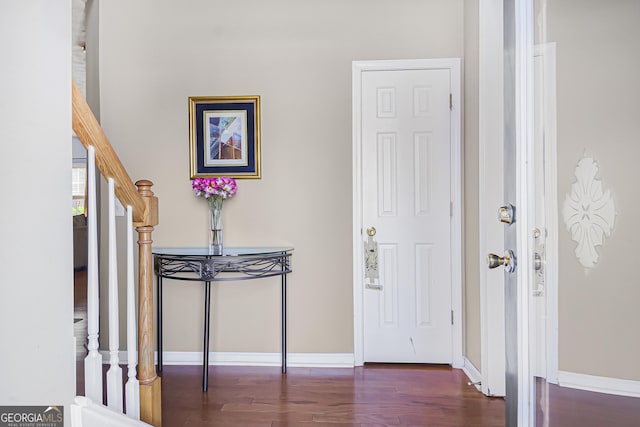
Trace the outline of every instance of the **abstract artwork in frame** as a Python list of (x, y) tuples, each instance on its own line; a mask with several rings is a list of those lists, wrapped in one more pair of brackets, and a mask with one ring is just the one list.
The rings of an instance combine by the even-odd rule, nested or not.
[(203, 177), (228, 176), (235, 178), (260, 178), (260, 96), (250, 96), (198, 97), (189, 97), (190, 171), (190, 178)]

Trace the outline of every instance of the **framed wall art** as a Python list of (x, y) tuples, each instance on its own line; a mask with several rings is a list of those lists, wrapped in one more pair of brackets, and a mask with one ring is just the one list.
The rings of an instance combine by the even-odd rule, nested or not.
[(206, 97), (189, 97), (190, 174), (191, 179), (198, 177), (228, 176), (235, 178), (260, 178), (260, 96), (240, 96)]

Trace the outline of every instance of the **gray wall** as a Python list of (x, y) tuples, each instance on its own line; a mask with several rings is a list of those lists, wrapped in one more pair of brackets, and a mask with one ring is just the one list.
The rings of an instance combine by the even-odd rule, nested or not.
[(573, 175), (576, 164), (585, 154), (597, 161), (604, 188), (612, 191), (617, 211), (613, 233), (598, 249), (601, 261), (588, 272), (580, 265), (574, 253), (576, 245), (566, 230), (561, 215), (559, 222), (559, 370), (640, 381), (640, 341), (638, 330), (640, 323), (640, 288), (637, 271), (640, 230), (636, 223), (640, 204), (637, 183), (640, 179), (640, 170), (637, 161), (640, 156), (640, 82), (637, 77), (640, 70), (640, 53), (637, 43), (640, 38), (640, 2), (633, 0), (596, 1), (560, 0), (547, 3), (547, 41), (557, 42), (558, 200), (560, 208), (575, 179)]
[(75, 343), (73, 335), (73, 280), (71, 196), (71, 17), (71, 1), (36, 0), (28, 2), (2, 2), (0, 14), (0, 56), (2, 60), (0, 76), (0, 197), (2, 204), (0, 215), (0, 322), (0, 341), (3, 349), (0, 353), (0, 405), (69, 405), (75, 393)]
[[(463, 0), (349, 1), (244, 0), (232, 2), (196, 0), (186, 2), (124, 1), (100, 2), (100, 72), (102, 125), (133, 179), (151, 178), (160, 201), (160, 224), (153, 235), (156, 246), (205, 245), (207, 236), (207, 207), (190, 192), (187, 98), (196, 95), (262, 95), (262, 180), (240, 180), (238, 196), (224, 203), (225, 242), (230, 245), (294, 245), (293, 273), (290, 277), (290, 352), (340, 353), (353, 351), (351, 184), (351, 62), (356, 60), (461, 57), (463, 53)], [(279, 296), (277, 279), (215, 286), (212, 311), (212, 351), (278, 352), (279, 346)], [(168, 282), (165, 288), (165, 350), (200, 351), (203, 293), (200, 285)]]
[(479, 169), (479, 51), (479, 9), (478, 0), (464, 0), (464, 7), (464, 176), (464, 258), (465, 350), (465, 356), (478, 370), (481, 366), (481, 328), (480, 311), (479, 244), (479, 208), (478, 191)]

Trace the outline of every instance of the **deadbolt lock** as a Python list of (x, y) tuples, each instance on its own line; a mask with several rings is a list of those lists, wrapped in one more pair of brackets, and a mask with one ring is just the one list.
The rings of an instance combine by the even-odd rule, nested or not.
[(498, 218), (500, 222), (508, 224), (512, 224), (515, 220), (515, 209), (513, 205), (509, 204), (500, 207), (498, 211)]

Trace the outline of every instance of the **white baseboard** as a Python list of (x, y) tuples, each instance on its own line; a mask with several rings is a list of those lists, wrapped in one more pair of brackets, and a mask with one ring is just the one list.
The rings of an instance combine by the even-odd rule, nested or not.
[[(209, 365), (246, 366), (281, 366), (281, 353), (228, 352), (209, 352)], [(343, 367), (350, 368), (354, 367), (354, 353), (287, 353), (287, 367)], [(163, 356), (163, 365), (201, 365), (203, 361), (202, 352), (178, 352), (164, 351)], [(127, 352), (122, 350), (119, 354), (120, 364), (127, 364)], [(103, 363), (109, 364), (109, 351), (101, 351), (103, 358)], [(157, 352), (155, 358), (157, 361)]]
[(588, 375), (563, 371), (558, 371), (558, 384), (563, 387), (571, 388), (595, 392), (617, 395), (621, 396), (640, 397), (640, 381), (628, 380), (613, 378)]
[(481, 382), (482, 378), (481, 374), (475, 366), (464, 356), (464, 365), (462, 368), (463, 371), (469, 379), (471, 384), (475, 386), (478, 391), (481, 391)]

